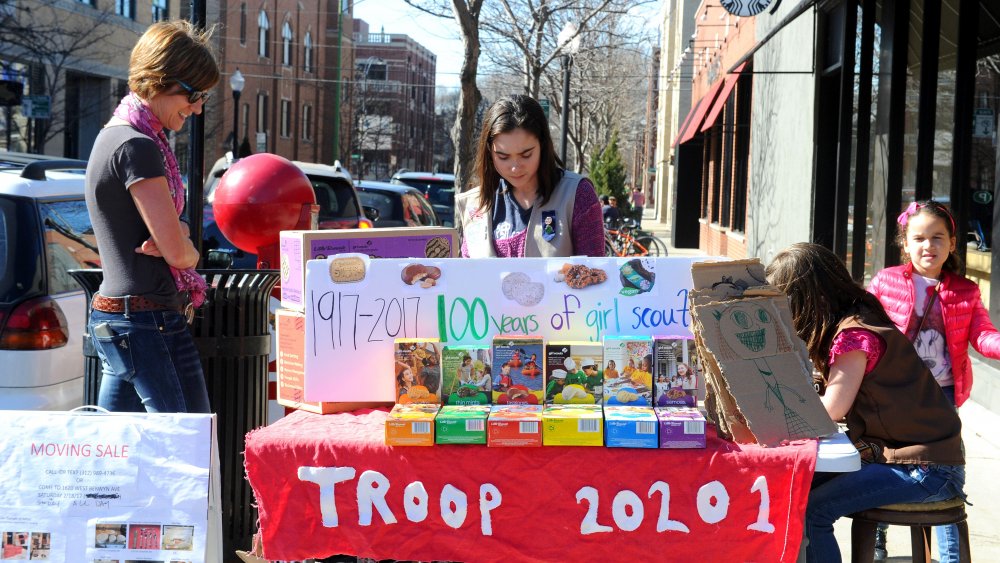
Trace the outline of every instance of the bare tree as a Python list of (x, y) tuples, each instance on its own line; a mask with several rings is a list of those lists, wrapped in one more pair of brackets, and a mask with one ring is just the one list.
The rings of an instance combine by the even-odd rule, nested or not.
[[(35, 146), (41, 149), (49, 141), (62, 134), (66, 127), (67, 110), (65, 97), (54, 95), (65, 91), (66, 71), (90, 72), (95, 64), (112, 62), (117, 46), (113, 40), (119, 27), (108, 22), (115, 14), (107, 8), (101, 9), (82, 4), (68, 5), (58, 0), (28, 0), (20, 3), (6, 3), (0, 11), (0, 57), (27, 65), (35, 69), (29, 86), (33, 94), (47, 94), (52, 96), (51, 119), (37, 120)], [(72, 108), (81, 112), (102, 111), (99, 107)]]
[(457, 189), (463, 192), (471, 187), (472, 175), (475, 153), (476, 114), (482, 97), (476, 82), (480, 53), (480, 16), (483, 0), (435, 0), (404, 0), (410, 5), (426, 13), (443, 18), (453, 17), (458, 22), (463, 43), (463, 61), (460, 73), (460, 92), (455, 121), (451, 134), (456, 154), (454, 172)]

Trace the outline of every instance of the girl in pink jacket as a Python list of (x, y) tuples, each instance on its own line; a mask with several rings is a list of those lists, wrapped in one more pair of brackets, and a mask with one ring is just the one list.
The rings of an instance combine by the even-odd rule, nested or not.
[[(898, 228), (897, 239), (909, 263), (884, 269), (874, 276), (868, 288), (879, 300), (893, 322), (912, 342), (946, 395), (957, 408), (969, 398), (973, 380), (968, 350), (970, 344), (982, 355), (992, 358), (1000, 358), (1000, 334), (991, 322), (987, 309), (983, 306), (978, 286), (960, 273), (961, 263), (956, 253), (956, 230), (953, 216), (945, 205), (931, 200), (911, 203), (897, 218)], [(938, 527), (939, 562), (958, 561), (958, 529), (953, 526)], [(876, 538), (876, 560), (884, 560), (887, 555), (885, 548), (885, 528), (880, 526)]]
[(956, 243), (954, 219), (946, 206), (932, 200), (911, 203), (897, 219), (899, 225), (897, 239), (910, 263), (881, 270), (871, 281), (868, 290), (877, 297), (896, 326), (910, 338), (946, 394), (959, 407), (969, 398), (973, 380), (968, 350), (970, 344), (982, 355), (992, 358), (1000, 358), (1000, 334), (991, 322), (987, 309), (983, 306), (978, 286), (960, 273), (960, 260), (955, 253)]

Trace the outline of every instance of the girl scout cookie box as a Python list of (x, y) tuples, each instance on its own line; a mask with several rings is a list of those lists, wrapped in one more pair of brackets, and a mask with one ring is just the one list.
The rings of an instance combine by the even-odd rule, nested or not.
[(394, 371), (396, 394), (396, 402), (401, 404), (416, 403), (431, 403), (440, 404), (441, 375), (439, 339), (398, 338), (394, 341), (395, 356)]
[(491, 408), (487, 405), (446, 405), (441, 408), (435, 419), (436, 444), (487, 444), (486, 424)]
[(306, 260), (323, 259), (336, 254), (359, 253), (375, 258), (444, 258), (457, 257), (459, 249), (456, 229), (440, 227), (396, 227), (398, 228), (321, 230), (311, 231), (282, 231), (279, 235), (281, 303), (283, 307), (299, 310), (305, 310), (304, 281)]
[(277, 386), (276, 402), (286, 407), (322, 414), (351, 411), (363, 408), (372, 408), (392, 406), (392, 402), (326, 402), (306, 401), (304, 394), (305, 326), (305, 313), (283, 309), (278, 309), (275, 314), (277, 350), (276, 372)]
[(442, 349), (442, 357), (441, 364), (443, 385), (442, 392), (443, 403), (447, 405), (487, 405), (491, 402), (492, 390), (491, 346), (487, 345), (445, 345)]
[(604, 362), (605, 360), (603, 398), (604, 405), (653, 406), (653, 378), (652, 374), (653, 356), (653, 342), (651, 337), (629, 336), (606, 336), (604, 340)]
[(608, 406), (604, 408), (605, 430), (606, 447), (644, 448), (659, 448), (657, 436), (658, 419), (652, 407), (622, 406)]
[(534, 336), (497, 336), (493, 338), (492, 355), (492, 370), (493, 404), (542, 404), (544, 397), (544, 353), (542, 337)]
[(389, 413), (385, 425), (385, 444), (392, 446), (434, 446), (434, 434), (435, 417), (441, 406), (436, 404), (415, 404), (396, 404)]
[(659, 448), (706, 448), (705, 429), (705, 420), (698, 408), (686, 407), (658, 407), (654, 409), (659, 422)]
[(603, 418), (601, 405), (546, 405), (542, 414), (543, 436), (543, 446), (603, 446)]
[(600, 404), (602, 400), (603, 378), (602, 367), (603, 347), (601, 343), (582, 341), (552, 341), (545, 344), (546, 387), (545, 404)]
[(689, 338), (673, 337), (656, 337), (654, 341), (655, 368), (654, 373), (654, 392), (655, 406), (686, 406), (693, 407), (697, 405), (696, 393), (698, 386), (698, 366), (694, 340)]
[(543, 405), (534, 405), (508, 404), (506, 405), (492, 405), (487, 425), (489, 447), (535, 447), (542, 446), (542, 433), (541, 426)]

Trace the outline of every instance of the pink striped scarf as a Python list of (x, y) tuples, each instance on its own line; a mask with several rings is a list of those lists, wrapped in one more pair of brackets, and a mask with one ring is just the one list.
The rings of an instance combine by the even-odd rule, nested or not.
[[(170, 194), (179, 217), (183, 210), (185, 201), (185, 190), (176, 159), (169, 145), (161, 123), (148, 107), (134, 93), (130, 93), (121, 100), (113, 115), (127, 122), (138, 131), (152, 138), (159, 148), (163, 157), (166, 170), (166, 177)], [(204, 279), (192, 268), (182, 270), (170, 267), (178, 291), (188, 291), (192, 302), (195, 307), (201, 306), (205, 300), (207, 285)]]

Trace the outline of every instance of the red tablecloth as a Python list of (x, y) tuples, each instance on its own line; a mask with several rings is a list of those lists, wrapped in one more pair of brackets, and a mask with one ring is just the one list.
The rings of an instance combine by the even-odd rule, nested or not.
[(616, 561), (658, 559), (702, 561), (794, 561), (798, 553), (809, 486), (815, 466), (817, 445), (810, 439), (777, 448), (737, 445), (716, 438), (710, 426), (707, 450), (652, 450), (591, 447), (494, 448), (479, 446), (389, 447), (384, 444), (385, 410), (321, 416), (301, 411), (247, 435), (245, 470), (258, 502), (264, 555), (269, 559), (293, 560), (343, 553), (380, 559), (479, 561)]

